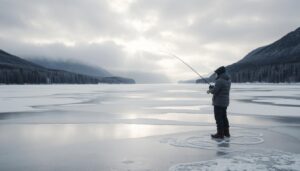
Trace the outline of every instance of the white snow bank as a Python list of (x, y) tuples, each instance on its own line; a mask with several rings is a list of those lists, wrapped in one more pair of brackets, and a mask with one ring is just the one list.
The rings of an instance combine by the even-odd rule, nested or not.
[(231, 156), (227, 156), (213, 160), (189, 163), (176, 164), (169, 169), (169, 171), (241, 171), (239, 170), (248, 171), (261, 171), (272, 170), (277, 171), (275, 170), (286, 171), (296, 171), (300, 170), (300, 154), (296, 154), (279, 151), (267, 151), (261, 150), (258, 152), (253, 152), (241, 153)]

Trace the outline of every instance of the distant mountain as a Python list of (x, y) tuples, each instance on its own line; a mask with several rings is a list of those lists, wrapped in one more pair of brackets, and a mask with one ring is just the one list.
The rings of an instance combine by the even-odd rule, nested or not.
[[(300, 82), (300, 28), (296, 29), (296, 30), (289, 33), (280, 39), (269, 45), (257, 48), (248, 54), (241, 60), (233, 64), (226, 67), (231, 77), (233, 82), (269, 82), (273, 83), (286, 82)], [(197, 80), (197, 82), (203, 82), (203, 80)], [(212, 75), (209, 79), (213, 79)]]
[(79, 84), (86, 84), (109, 83), (134, 83), (134, 80), (130, 79), (125, 79), (123, 80), (119, 78), (113, 78), (109, 77), (105, 79), (94, 76), (87, 75), (79, 73), (75, 73), (67, 71), (56, 69), (50, 69), (28, 61), (16, 56), (10, 54), (0, 49), (0, 83), (5, 84), (43, 84), (52, 83), (56, 84), (56, 83)]
[(77, 61), (65, 60), (57, 60), (46, 58), (29, 58), (26, 60), (29, 60), (31, 62), (47, 68), (55, 69), (59, 70), (63, 70), (75, 73), (87, 75), (97, 77), (110, 77), (113, 75), (107, 71), (106, 70), (99, 67), (89, 65), (81, 63)]
[(247, 63), (251, 64), (251, 62), (255, 62), (255, 65), (265, 65), (276, 64), (289, 63), (300, 62), (300, 28), (296, 29), (296, 30), (289, 33), (280, 39), (269, 45), (255, 49), (238, 62), (239, 64), (243, 64)]
[(29, 58), (28, 60), (34, 63), (42, 66), (47, 68), (54, 69), (63, 70), (75, 73), (80, 74), (86, 75), (94, 77), (98, 79), (100, 83), (119, 84), (134, 84), (136, 81), (130, 78), (126, 78), (117, 76), (114, 76), (106, 70), (99, 67), (93, 66), (86, 64), (84, 64), (78, 61), (69, 61), (57, 60), (46, 58)]
[(3, 67), (10, 67), (15, 68), (13, 67), (19, 68), (34, 69), (45, 70), (46, 68), (40, 66), (25, 60), (18, 57), (10, 54), (0, 49), (0, 65)]

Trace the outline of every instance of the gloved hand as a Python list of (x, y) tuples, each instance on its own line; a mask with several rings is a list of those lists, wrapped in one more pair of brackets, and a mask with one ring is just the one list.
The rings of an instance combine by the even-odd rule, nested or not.
[(207, 90), (207, 94), (211, 93), (211, 91), (214, 87), (214, 85), (210, 85), (209, 88), (209, 90)]

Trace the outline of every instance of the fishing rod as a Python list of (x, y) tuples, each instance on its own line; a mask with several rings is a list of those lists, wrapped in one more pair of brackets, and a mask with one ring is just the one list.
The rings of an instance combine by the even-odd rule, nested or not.
[(195, 73), (203, 80), (206, 82), (204, 83), (206, 83), (210, 86), (212, 86), (205, 78), (200, 75), (202, 74), (200, 74), (192, 67), (179, 57), (171, 53), (169, 53), (169, 55), (177, 59), (187, 66), (189, 68)]

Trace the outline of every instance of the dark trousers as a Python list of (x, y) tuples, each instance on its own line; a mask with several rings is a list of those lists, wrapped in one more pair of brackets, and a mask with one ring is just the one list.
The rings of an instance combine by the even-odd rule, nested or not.
[(214, 107), (214, 114), (217, 126), (217, 129), (220, 129), (229, 128), (229, 124), (227, 116), (227, 107), (215, 106)]

